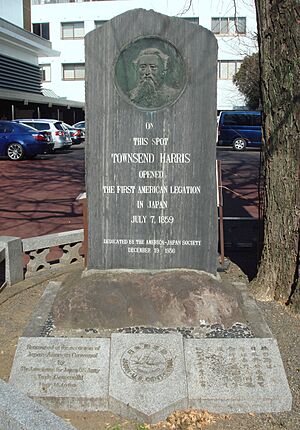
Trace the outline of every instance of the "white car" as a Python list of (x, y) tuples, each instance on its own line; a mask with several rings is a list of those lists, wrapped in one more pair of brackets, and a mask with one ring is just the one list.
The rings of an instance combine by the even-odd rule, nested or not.
[(72, 126), (73, 128), (80, 129), (84, 131), (85, 131), (85, 121), (81, 121), (77, 123)]
[(54, 149), (66, 149), (71, 147), (72, 143), (71, 137), (69, 131), (62, 126), (63, 122), (58, 120), (50, 119), (16, 119), (15, 122), (21, 123), (27, 125), (36, 129), (40, 131), (50, 131), (54, 142)]

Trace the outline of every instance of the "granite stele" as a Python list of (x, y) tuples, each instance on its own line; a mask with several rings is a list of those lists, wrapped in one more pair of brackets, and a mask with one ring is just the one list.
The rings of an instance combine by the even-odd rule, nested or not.
[(217, 44), (215, 36), (208, 30), (178, 18), (173, 18), (150, 11), (137, 9), (118, 16), (86, 36), (86, 115), (87, 119), (86, 180), (89, 218), (88, 269), (157, 269), (186, 268), (204, 270), (211, 273), (216, 273), (217, 242), (216, 185), (215, 181), (216, 99), (216, 78)]

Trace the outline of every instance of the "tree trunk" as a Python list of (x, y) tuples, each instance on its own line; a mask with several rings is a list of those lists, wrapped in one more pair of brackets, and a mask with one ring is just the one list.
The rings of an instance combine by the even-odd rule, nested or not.
[(293, 307), (296, 311), (300, 311), (299, 247), (300, 191), (300, 83), (300, 12), (300, 2), (296, 0), (255, 0), (256, 5), (260, 54), (261, 86), (264, 116), (263, 121), (264, 172), (265, 176), (264, 203), (264, 243), (261, 262), (256, 279), (251, 283), (251, 287), (257, 298), (265, 300), (277, 300)]

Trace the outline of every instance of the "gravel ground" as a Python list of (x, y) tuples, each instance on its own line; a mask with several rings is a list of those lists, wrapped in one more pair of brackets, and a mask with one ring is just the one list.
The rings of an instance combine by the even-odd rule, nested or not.
[[(277, 340), (290, 386), (293, 398), (293, 408), (291, 412), (272, 414), (238, 414), (223, 416), (213, 415), (214, 423), (201, 424), (202, 427), (197, 426), (201, 417), (197, 420), (197, 413), (193, 413), (195, 423), (190, 426), (179, 424), (173, 427), (165, 422), (152, 428), (156, 430), (166, 429), (181, 430), (190, 430), (204, 428), (211, 430), (274, 430), (278, 429), (299, 430), (300, 426), (300, 318), (291, 314), (282, 306), (273, 302), (259, 302), (258, 304), (261, 309), (268, 324)], [(25, 281), (13, 287), (7, 288), (0, 293), (0, 378), (8, 380), (16, 346), (24, 328), (29, 319), (30, 315), (42, 294), (46, 285), (46, 281), (40, 278), (35, 281)], [(151, 427), (144, 427), (137, 423), (122, 419), (109, 413), (90, 413), (60, 412), (59, 415), (72, 424), (79, 430), (102, 430), (106, 429), (117, 430), (141, 430)], [(178, 415), (188, 421), (189, 414), (185, 411)], [(57, 279), (62, 280), (64, 275), (60, 275)], [(244, 276), (235, 274), (239, 279)]]

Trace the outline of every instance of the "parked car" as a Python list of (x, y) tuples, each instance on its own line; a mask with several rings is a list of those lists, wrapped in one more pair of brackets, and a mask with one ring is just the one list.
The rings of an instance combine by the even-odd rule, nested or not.
[(260, 111), (222, 111), (220, 115), (218, 123), (218, 145), (228, 145), (232, 146), (234, 150), (239, 151), (245, 150), (247, 146), (257, 147), (261, 146), (262, 140), (261, 123), (262, 117)]
[(79, 144), (85, 141), (85, 134), (84, 130), (70, 126), (69, 124), (63, 123), (63, 127), (67, 129), (70, 134), (71, 140), (72, 140), (72, 144)]
[(50, 132), (40, 132), (31, 127), (11, 121), (0, 121), (0, 156), (7, 156), (12, 160), (20, 160), (25, 157), (32, 158), (39, 154), (47, 153), (53, 151), (54, 143)]
[(81, 121), (73, 125), (74, 128), (83, 130), (84, 132), (85, 130), (85, 121)]
[(50, 119), (17, 119), (16, 122), (24, 124), (32, 127), (38, 130), (51, 132), (52, 137), (54, 142), (54, 149), (66, 149), (71, 147), (72, 141), (69, 133), (63, 126), (61, 121)]

